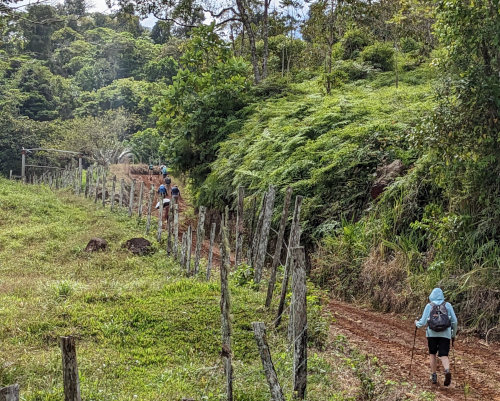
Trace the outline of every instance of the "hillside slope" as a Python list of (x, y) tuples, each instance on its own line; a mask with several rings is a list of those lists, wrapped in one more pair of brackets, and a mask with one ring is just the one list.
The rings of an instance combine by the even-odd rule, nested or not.
[[(113, 214), (92, 202), (63, 191), (54, 193), (44, 186), (28, 186), (0, 179), (0, 350), (0, 387), (19, 382), (23, 399), (29, 401), (53, 401), (62, 399), (61, 358), (57, 337), (64, 335), (76, 336), (83, 399), (89, 400), (179, 400), (183, 397), (192, 397), (197, 400), (224, 400), (224, 377), (220, 354), (220, 290), (217, 275), (208, 283), (201, 277), (186, 278), (184, 272), (164, 254), (163, 246), (155, 246), (155, 253), (149, 256), (133, 256), (120, 246), (125, 240), (143, 234), (143, 223), (127, 217), (127, 213), (118, 211)], [(308, 300), (309, 351), (308, 399), (317, 401), (365, 399), (378, 400), (431, 400), (434, 396), (423, 388), (386, 379), (383, 366), (351, 345), (336, 329), (329, 330), (330, 316), (321, 309), (323, 295), (310, 285)], [(268, 398), (268, 390), (250, 324), (257, 319), (266, 322), (273, 359), (285, 394), (292, 396), (292, 359), (284, 324), (279, 330), (271, 329), (277, 304), (273, 304), (271, 314), (264, 307), (266, 285), (257, 291), (252, 287), (251, 276), (244, 266), (230, 275), (232, 300), (235, 400), (260, 400)], [(88, 254), (82, 250), (93, 235), (108, 240), (109, 248), (106, 252)]]

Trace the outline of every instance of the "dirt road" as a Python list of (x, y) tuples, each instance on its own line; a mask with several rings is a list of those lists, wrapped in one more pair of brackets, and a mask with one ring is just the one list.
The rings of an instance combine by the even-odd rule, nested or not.
[(420, 329), (417, 334), (416, 344), (411, 377), (408, 376), (414, 335), (414, 325), (412, 320), (405, 320), (399, 315), (379, 313), (364, 309), (352, 304), (331, 300), (329, 308), (335, 320), (332, 324), (330, 329), (333, 336), (341, 334), (346, 336), (348, 341), (367, 354), (376, 356), (386, 368), (388, 378), (401, 381), (411, 381), (416, 385), (418, 390), (436, 393), (436, 400), (465, 400), (500, 401), (500, 347), (498, 343), (487, 345), (476, 338), (458, 338), (455, 343), (454, 358), (451, 352), (449, 358), (456, 360), (452, 370), (453, 377), (452, 384), (449, 388), (442, 386), (443, 376), (441, 369), (438, 374), (441, 385), (432, 385), (429, 380), (427, 345), (424, 329)]

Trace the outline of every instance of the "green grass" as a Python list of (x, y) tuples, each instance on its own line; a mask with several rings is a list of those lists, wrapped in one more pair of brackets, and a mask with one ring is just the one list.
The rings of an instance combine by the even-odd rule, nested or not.
[[(142, 235), (145, 224), (128, 218), (125, 211), (112, 213), (92, 202), (63, 191), (54, 193), (44, 186), (29, 186), (0, 179), (0, 387), (20, 382), (22, 401), (58, 401), (63, 399), (59, 337), (65, 335), (76, 336), (82, 395), (85, 401), (159, 400), (179, 400), (183, 397), (192, 397), (197, 400), (225, 400), (223, 368), (220, 355), (220, 288), (216, 271), (212, 281), (206, 283), (202, 277), (186, 278), (179, 266), (167, 257), (162, 246), (155, 245), (156, 252), (148, 256), (134, 256), (120, 246), (129, 238)], [(243, 273), (246, 267), (231, 274), (235, 400), (269, 400), (269, 392), (251, 328), (251, 321), (266, 321), (273, 360), (287, 399), (292, 400), (292, 358), (283, 323), (281, 330), (271, 329), (274, 316), (264, 308), (265, 284), (257, 292)], [(322, 295), (311, 284), (308, 300), (310, 342), (308, 364), (308, 400), (361, 400), (360, 374), (352, 365), (364, 366), (364, 356), (340, 349), (337, 339), (331, 344), (326, 341), (330, 321), (319, 306)], [(364, 368), (363, 375), (385, 390), (370, 399), (384, 399), (394, 391), (384, 385), (380, 378), (380, 368)], [(83, 251), (92, 236), (100, 236), (108, 241), (108, 251), (89, 254)]]
[[(220, 336), (219, 285), (217, 281), (204, 282), (195, 278), (185, 278), (179, 267), (158, 247), (153, 255), (142, 257), (134, 256), (120, 246), (129, 238), (143, 234), (144, 228), (124, 213), (112, 213), (86, 200), (61, 191), (55, 194), (43, 186), (25, 186), (0, 179), (0, 350), (0, 386), (20, 382), (23, 400), (62, 400), (61, 358), (57, 339), (63, 335), (76, 335), (82, 391), (85, 400), (176, 399), (183, 397), (212, 400), (223, 399), (224, 385), (223, 370), (219, 353)], [(232, 285), (233, 342), (236, 400), (266, 399), (268, 391), (250, 324), (254, 320), (265, 320), (270, 328), (272, 317), (264, 308), (264, 291), (257, 292), (248, 287)], [(270, 331), (269, 336), (284, 388), (290, 393), (291, 377), (291, 359), (282, 333)], [(310, 376), (311, 399), (322, 399), (321, 395), (330, 392), (324, 380), (328, 368), (320, 357), (310, 359), (310, 367), (323, 366)], [(83, 251), (88, 241), (94, 235), (108, 240), (109, 251), (90, 254)]]

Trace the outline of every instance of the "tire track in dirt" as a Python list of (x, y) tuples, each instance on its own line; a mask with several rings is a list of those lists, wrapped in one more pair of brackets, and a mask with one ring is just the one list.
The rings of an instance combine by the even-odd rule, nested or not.
[[(500, 401), (500, 352), (498, 344), (485, 345), (477, 339), (468, 338), (464, 340), (459, 337), (455, 343), (455, 350), (450, 352), (453, 379), (450, 387), (432, 385), (429, 380), (429, 375), (427, 345), (424, 329), (418, 329), (411, 377), (408, 376), (410, 364), (414, 333), (414, 327), (413, 320), (403, 320), (396, 315), (380, 313), (364, 309), (354, 305), (335, 300), (330, 300), (329, 309), (335, 319), (330, 328), (331, 335), (344, 335), (350, 343), (357, 346), (363, 352), (377, 357), (385, 367), (388, 378), (400, 381), (409, 381), (416, 385), (418, 390), (436, 393), (436, 400), (442, 401), (453, 400), (482, 400)], [(441, 384), (443, 380), (442, 370), (438, 371), (438, 376)], [(464, 395), (464, 387), (466, 383), (469, 389), (468, 394)]]

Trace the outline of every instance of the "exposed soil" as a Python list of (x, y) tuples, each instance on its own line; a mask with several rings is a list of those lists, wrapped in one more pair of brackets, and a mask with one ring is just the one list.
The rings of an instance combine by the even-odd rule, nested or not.
[(329, 306), (334, 319), (330, 329), (331, 335), (335, 336), (340, 334), (345, 335), (348, 341), (366, 353), (377, 357), (385, 367), (388, 380), (409, 381), (416, 385), (417, 390), (436, 393), (436, 400), (488, 400), (500, 401), (500, 348), (498, 343), (486, 344), (476, 338), (457, 338), (454, 351), (450, 351), (450, 358), (452, 365), (452, 384), (448, 387), (443, 386), (443, 374), (441, 365), (438, 371), (439, 385), (430, 384), (428, 363), (427, 344), (424, 329), (418, 329), (414, 354), (411, 378), (409, 372), (415, 328), (412, 320), (404, 320), (401, 315), (380, 313), (365, 309), (357, 305), (331, 300)]

